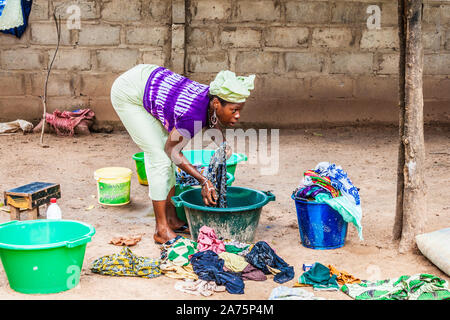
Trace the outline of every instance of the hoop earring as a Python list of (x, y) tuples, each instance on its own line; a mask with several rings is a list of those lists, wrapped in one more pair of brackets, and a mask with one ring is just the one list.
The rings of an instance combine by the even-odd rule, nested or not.
[(217, 124), (218, 120), (216, 114), (216, 110), (214, 109), (213, 113), (210, 118), (210, 128), (212, 128)]

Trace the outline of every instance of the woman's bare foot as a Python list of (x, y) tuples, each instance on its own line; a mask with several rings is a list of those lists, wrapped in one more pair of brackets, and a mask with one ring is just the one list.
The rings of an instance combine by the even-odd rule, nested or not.
[(176, 237), (177, 236), (175, 232), (173, 230), (169, 229), (164, 229), (166, 230), (162, 230), (156, 231), (153, 237), (154, 237), (155, 242), (162, 244)]

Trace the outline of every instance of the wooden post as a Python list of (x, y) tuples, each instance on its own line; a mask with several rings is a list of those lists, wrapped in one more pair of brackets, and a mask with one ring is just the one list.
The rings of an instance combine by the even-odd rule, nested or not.
[(422, 0), (398, 0), (400, 57), (399, 62), (399, 133), (400, 140), (399, 147), (397, 178), (397, 200), (396, 213), (393, 233), (394, 239), (400, 239), (399, 252), (413, 251), (415, 247), (415, 236), (423, 231), (427, 213), (426, 206), (426, 188), (424, 180), (425, 162), (425, 153), (423, 123), (423, 90), (422, 86), (423, 62), (423, 52), (421, 27), (422, 15)]

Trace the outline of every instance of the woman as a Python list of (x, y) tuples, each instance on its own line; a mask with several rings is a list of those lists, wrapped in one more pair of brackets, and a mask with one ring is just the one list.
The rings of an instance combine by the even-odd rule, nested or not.
[(175, 208), (170, 200), (175, 194), (175, 172), (176, 166), (198, 180), (201, 184), (203, 201), (207, 205), (215, 204), (217, 197), (213, 184), (196, 170), (194, 166), (182, 155), (182, 149), (197, 132), (204, 128), (215, 128), (220, 129), (232, 126), (238, 121), (246, 100), (254, 86), (254, 75), (246, 77), (237, 77), (232, 71), (220, 71), (210, 86), (198, 83), (162, 67), (148, 64), (140, 64), (120, 75), (112, 85), (111, 100), (113, 107), (133, 140), (144, 152), (144, 160), (149, 186), (149, 196), (152, 200), (156, 221), (154, 240), (158, 243), (165, 243), (176, 238), (176, 232), (187, 228), (184, 222), (177, 217)]

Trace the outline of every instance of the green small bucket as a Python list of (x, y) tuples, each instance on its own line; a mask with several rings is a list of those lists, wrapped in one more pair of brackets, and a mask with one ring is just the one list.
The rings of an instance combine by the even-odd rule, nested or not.
[(262, 208), (266, 204), (271, 201), (275, 201), (275, 196), (269, 191), (265, 192), (248, 188), (231, 186), (227, 188), (227, 208), (218, 208), (205, 206), (202, 198), (200, 189), (193, 189), (185, 191), (178, 196), (172, 197), (172, 201), (175, 207), (184, 207), (191, 234), (192, 240), (196, 240), (198, 237), (199, 229), (203, 226), (207, 226), (214, 229), (218, 237), (225, 239), (231, 239), (247, 243), (250, 243), (254, 241), (256, 229), (258, 225)]
[(29, 294), (45, 294), (62, 292), (73, 288), (79, 283), (85, 252), (86, 246), (96, 232), (92, 226), (81, 222), (68, 220), (43, 220), (11, 221), (0, 225), (0, 257), (11, 288), (17, 292)]

